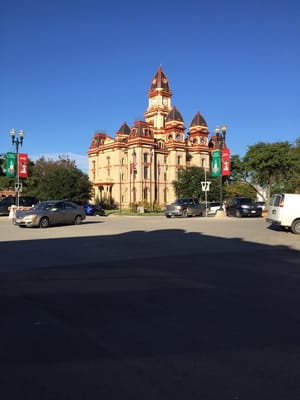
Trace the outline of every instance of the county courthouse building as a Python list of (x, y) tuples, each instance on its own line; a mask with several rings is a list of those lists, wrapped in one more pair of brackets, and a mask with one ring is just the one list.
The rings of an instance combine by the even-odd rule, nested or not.
[(93, 185), (94, 191), (94, 201), (112, 201), (120, 207), (127, 208), (131, 205), (146, 202), (151, 205), (155, 203), (162, 206), (173, 201), (176, 196), (172, 182), (176, 180), (178, 169), (194, 166), (210, 169), (211, 144), (215, 145), (214, 137), (210, 142), (207, 123), (198, 111), (190, 122), (187, 134), (184, 120), (179, 110), (172, 103), (172, 95), (168, 79), (161, 66), (152, 79), (148, 96), (148, 107), (144, 113), (145, 119), (136, 121), (130, 128), (125, 121), (112, 137), (102, 131), (94, 134), (88, 151), (89, 165), (89, 178)]

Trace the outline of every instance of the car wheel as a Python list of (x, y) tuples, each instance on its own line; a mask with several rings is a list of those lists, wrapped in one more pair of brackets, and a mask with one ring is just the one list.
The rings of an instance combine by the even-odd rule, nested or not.
[(182, 215), (185, 219), (188, 215), (186, 208), (185, 211), (184, 209)]
[(236, 210), (236, 217), (241, 218), (241, 214), (240, 210)]
[(49, 225), (49, 219), (46, 217), (42, 217), (39, 223), (39, 227), (42, 228), (47, 228)]
[(292, 226), (291, 224), (291, 229), (292, 233), (296, 234), (300, 234), (300, 219), (293, 221)]
[(81, 224), (82, 220), (82, 217), (79, 215), (78, 214), (75, 218), (74, 223), (74, 225), (78, 225)]

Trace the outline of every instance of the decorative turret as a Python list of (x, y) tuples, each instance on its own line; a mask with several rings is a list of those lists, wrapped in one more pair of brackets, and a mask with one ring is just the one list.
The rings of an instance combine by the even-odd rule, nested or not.
[(190, 141), (192, 145), (202, 145), (207, 146), (208, 144), (208, 127), (206, 122), (202, 115), (198, 112), (197, 112), (193, 118), (190, 125), (189, 130), (188, 136)]

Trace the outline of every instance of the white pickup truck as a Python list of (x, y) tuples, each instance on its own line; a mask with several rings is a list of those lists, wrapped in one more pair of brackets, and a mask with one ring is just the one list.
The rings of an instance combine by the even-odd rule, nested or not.
[(266, 221), (272, 225), (278, 225), (284, 229), (290, 229), (292, 233), (300, 234), (300, 194), (295, 194), (286, 193), (282, 194), (277, 194), (273, 195), (270, 203), (267, 217)]

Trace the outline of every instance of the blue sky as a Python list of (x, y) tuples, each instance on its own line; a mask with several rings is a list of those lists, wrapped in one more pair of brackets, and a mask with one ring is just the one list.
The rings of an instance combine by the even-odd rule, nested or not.
[(87, 151), (95, 131), (103, 131), (112, 137), (125, 120), (131, 127), (136, 119), (143, 119), (148, 103), (147, 96), (151, 81), (161, 64), (168, 79), (173, 93), (172, 102), (181, 113), (187, 129), (193, 117), (198, 111), (203, 115), (212, 134), (216, 125), (227, 123), (227, 142), (232, 154), (244, 155), (249, 146), (261, 141), (269, 143), (286, 140), (293, 144), (300, 135), (300, 6), (299, 0), (251, 0), (217, 0), (210, 2), (199, 0), (172, 0), (144, 2), (140, 0), (112, 1), (108, 2), (91, 0), (11, 0), (0, 3), (0, 153), (14, 150), (10, 137), (10, 128), (24, 129), (25, 135), (22, 151), (29, 154), (32, 159), (42, 156), (55, 159), (57, 155), (67, 155), (76, 161), (78, 167), (87, 172), (88, 164)]

